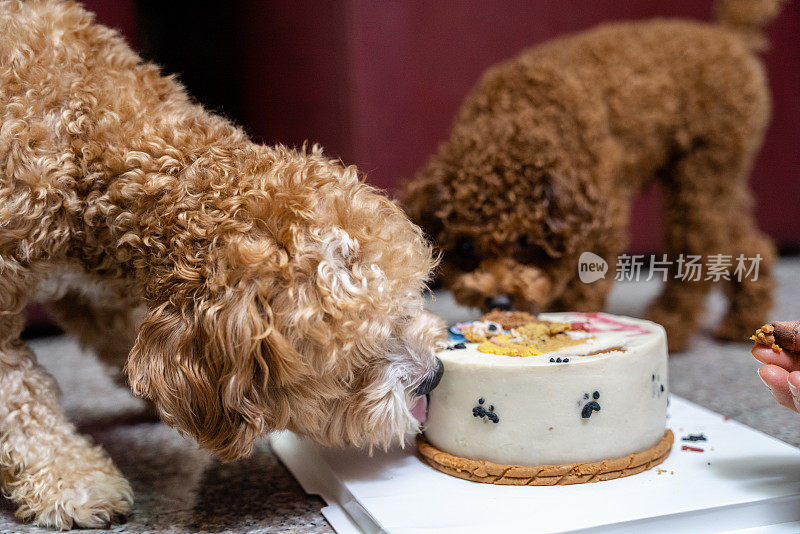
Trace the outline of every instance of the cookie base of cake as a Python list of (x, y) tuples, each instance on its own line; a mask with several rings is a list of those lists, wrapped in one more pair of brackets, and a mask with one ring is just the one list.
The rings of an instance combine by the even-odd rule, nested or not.
[(441, 451), (430, 444), (421, 433), (417, 438), (417, 448), (422, 459), (433, 468), (452, 476), (476, 482), (507, 485), (549, 486), (596, 482), (629, 476), (648, 470), (662, 462), (669, 456), (674, 439), (672, 431), (667, 429), (662, 438), (654, 447), (619, 458), (590, 462), (559, 465), (528, 466), (504, 465), (486, 461), (463, 458)]

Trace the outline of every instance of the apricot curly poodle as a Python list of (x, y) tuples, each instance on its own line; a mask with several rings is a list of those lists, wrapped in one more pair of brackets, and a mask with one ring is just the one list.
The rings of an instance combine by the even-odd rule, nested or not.
[(439, 320), (424, 311), (422, 293), (434, 262), (430, 245), (399, 207), (361, 181), (356, 169), (324, 157), (321, 151), (254, 145), (239, 128), (192, 102), (181, 85), (138, 57), (114, 31), (94, 23), (92, 16), (75, 3), (0, 1), (0, 479), (4, 493), (17, 503), (17, 516), (54, 528), (99, 527), (131, 509), (132, 489), (103, 450), (76, 432), (59, 407), (56, 385), (20, 337), (25, 303), (36, 297), (45, 298), (65, 329), (108, 362), (127, 362), (127, 377), (135, 393), (152, 400), (163, 419), (228, 461), (249, 453), (255, 438), (273, 429), (290, 429), (327, 445), (381, 446), (419, 428), (409, 409), (414, 400), (434, 387), (442, 370), (433, 350), (442, 330)]
[[(721, 282), (731, 302), (717, 334), (724, 339), (744, 341), (764, 321), (772, 303), (774, 251), (769, 239), (757, 230), (752, 214), (747, 178), (768, 122), (770, 99), (763, 66), (754, 53), (766, 44), (759, 29), (779, 12), (781, 0), (725, 0), (717, 4), (718, 23), (709, 24), (685, 20), (656, 20), (602, 25), (587, 32), (550, 41), (489, 69), (462, 105), (449, 138), (406, 187), (404, 205), (445, 253), (440, 275), (461, 303), (486, 309), (504, 305), (530, 311), (549, 309), (596, 311), (602, 308), (613, 280), (618, 257), (627, 245), (631, 197), (655, 181), (663, 187), (665, 231), (668, 259), (673, 261), (664, 291), (650, 307), (648, 316), (666, 327), (671, 349), (684, 349), (703, 314), (703, 301), (713, 282), (704, 272), (699, 281), (682, 281), (677, 271), (679, 255), (701, 255), (705, 264), (713, 254), (736, 265), (740, 254), (747, 269), (758, 263), (759, 272)], [(610, 274), (591, 285), (578, 279), (578, 258), (585, 251), (593, 252), (609, 263)]]

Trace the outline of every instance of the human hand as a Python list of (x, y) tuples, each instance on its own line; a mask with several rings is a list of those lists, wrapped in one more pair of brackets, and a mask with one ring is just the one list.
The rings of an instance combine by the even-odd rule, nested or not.
[(756, 359), (765, 364), (758, 371), (759, 376), (769, 389), (772, 395), (778, 403), (792, 410), (800, 412), (800, 353), (783, 351), (776, 352), (771, 348), (756, 343), (751, 352)]

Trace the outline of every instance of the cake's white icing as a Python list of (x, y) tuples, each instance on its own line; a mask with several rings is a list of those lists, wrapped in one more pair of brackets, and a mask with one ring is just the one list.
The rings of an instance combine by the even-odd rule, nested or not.
[[(444, 365), (445, 372), (439, 385), (430, 395), (425, 435), (433, 446), (457, 456), (512, 465), (541, 465), (596, 461), (619, 457), (654, 446), (664, 435), (668, 400), (666, 335), (662, 327), (652, 322), (605, 314), (560, 313), (539, 315), (541, 319), (560, 322), (585, 322), (590, 332), (569, 332), (571, 336), (587, 338), (585, 343), (536, 356), (516, 357), (477, 352), (477, 344), (467, 343), (467, 349), (441, 351), (438, 355)], [(566, 358), (569, 363), (551, 363), (550, 358)], [(598, 404), (584, 408), (590, 401)]]

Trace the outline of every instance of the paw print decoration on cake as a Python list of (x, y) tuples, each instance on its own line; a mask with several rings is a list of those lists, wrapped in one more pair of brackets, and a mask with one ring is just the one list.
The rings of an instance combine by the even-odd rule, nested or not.
[(654, 372), (651, 376), (651, 387), (652, 397), (655, 399), (660, 399), (662, 396), (667, 394), (664, 384), (662, 383), (660, 375)]
[(489, 405), (488, 408), (484, 407), (485, 401), (484, 397), (478, 400), (478, 406), (475, 406), (472, 410), (473, 417), (480, 418), (484, 420), (484, 422), (490, 421), (495, 424), (499, 423), (499, 416), (495, 413), (493, 405)]
[(595, 410), (598, 412), (602, 409), (598, 401), (600, 397), (599, 391), (594, 391), (591, 395), (591, 397), (589, 393), (584, 394), (583, 400), (579, 401), (579, 405), (582, 405), (581, 414), (581, 418), (585, 419), (589, 419)]

